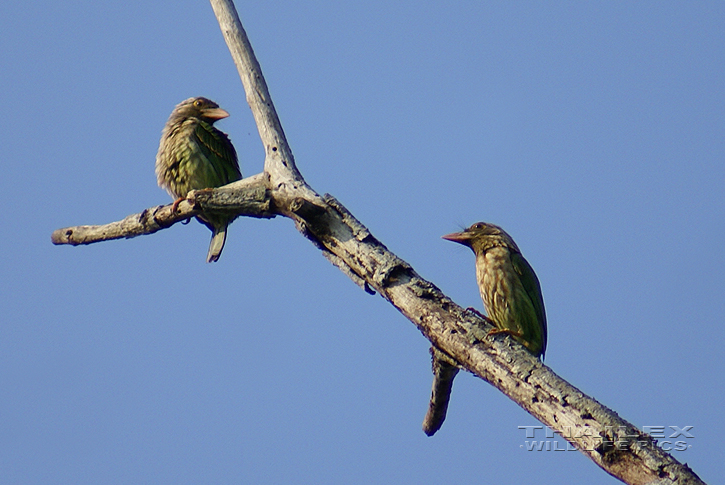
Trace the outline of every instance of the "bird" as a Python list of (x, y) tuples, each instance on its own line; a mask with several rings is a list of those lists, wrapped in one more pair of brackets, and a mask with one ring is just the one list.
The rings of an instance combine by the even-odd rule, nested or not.
[[(235, 149), (227, 135), (213, 126), (216, 121), (228, 117), (229, 113), (223, 109), (216, 103), (204, 97), (192, 97), (181, 102), (174, 108), (163, 129), (156, 158), (155, 169), (158, 185), (169, 193), (175, 199), (173, 210), (186, 197), (189, 191), (218, 187), (234, 182), (242, 178)], [(207, 262), (214, 262), (218, 260), (225, 244), (227, 228), (236, 216), (218, 213), (198, 215), (196, 219), (213, 231), (207, 257)]]
[(547, 342), (547, 327), (544, 303), (539, 281), (532, 267), (524, 257), (511, 236), (498, 226), (483, 222), (477, 222), (463, 231), (442, 236), (443, 239), (459, 243), (472, 249), (476, 257), (476, 276), (480, 293), (488, 317), (496, 328), (491, 333), (508, 333), (526, 347), (532, 355), (543, 359)]
[[(521, 343), (534, 356), (543, 360), (547, 342), (547, 326), (543, 298), (539, 281), (533, 269), (524, 257), (511, 236), (498, 226), (479, 221), (461, 232), (444, 235), (443, 239), (459, 243), (472, 249), (476, 258), (476, 275), (480, 293), (489, 321), (496, 327), (488, 334), (508, 333)], [(423, 431), (430, 437), (439, 430), (445, 419), (454, 379), (459, 369), (456, 363), (439, 349), (431, 347), (434, 377), (429, 408), (423, 423)]]

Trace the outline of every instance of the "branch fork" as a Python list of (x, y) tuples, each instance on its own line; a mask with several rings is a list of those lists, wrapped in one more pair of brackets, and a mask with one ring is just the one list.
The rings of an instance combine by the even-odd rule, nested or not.
[(52, 235), (52, 243), (77, 245), (154, 233), (207, 211), (222, 211), (250, 217), (271, 218), (279, 215), (293, 219), (299, 231), (322, 251), (323, 255), (368, 293), (377, 292), (412, 322), (433, 345), (431, 351), (451, 380), (461, 367), (493, 385), (533, 416), (554, 430), (608, 473), (629, 484), (703, 484), (693, 471), (656, 446), (656, 441), (557, 375), (509, 336), (486, 336), (491, 327), (483, 318), (457, 305), (433, 284), (420, 277), (410, 265), (391, 252), (332, 195), (320, 196), (307, 184), (298, 170), (275, 110), (260, 68), (231, 0), (210, 0), (222, 32), (238, 70), (266, 152), (263, 172), (220, 188), (190, 192), (174, 212), (169, 205), (152, 207), (113, 223), (97, 226), (77, 226), (55, 230)]

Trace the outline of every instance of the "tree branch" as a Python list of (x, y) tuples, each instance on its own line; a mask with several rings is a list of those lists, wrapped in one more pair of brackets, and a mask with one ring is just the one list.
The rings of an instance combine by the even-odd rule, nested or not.
[(129, 215), (123, 220), (103, 225), (86, 225), (56, 229), (51, 236), (51, 241), (57, 245), (82, 245), (123, 238), (131, 238), (156, 232), (188, 219), (208, 210), (220, 210), (246, 216), (262, 218), (273, 218), (276, 214), (270, 210), (271, 199), (267, 189), (267, 177), (263, 174), (259, 174), (213, 190), (208, 189), (191, 191), (185, 200), (179, 204), (176, 211), (172, 211), (172, 204), (145, 209), (141, 213)]
[(703, 484), (693, 471), (656, 446), (656, 441), (616, 414), (562, 379), (507, 335), (487, 336), (490, 325), (480, 317), (463, 309), (440, 291), (435, 285), (421, 278), (410, 265), (388, 250), (338, 201), (328, 194), (322, 197), (307, 185), (296, 166), (259, 66), (232, 2), (228, 0), (210, 0), (243, 83), (266, 153), (263, 173), (215, 190), (192, 191), (174, 214), (169, 206), (159, 206), (104, 226), (80, 226), (56, 230), (52, 239), (55, 244), (82, 244), (152, 233), (205, 211), (222, 211), (256, 217), (273, 217), (278, 214), (291, 218), (300, 232), (317, 246), (330, 261), (368, 292), (377, 291), (415, 325), (437, 349), (469, 371), (496, 387), (529, 413), (554, 430), (608, 473), (629, 484)]

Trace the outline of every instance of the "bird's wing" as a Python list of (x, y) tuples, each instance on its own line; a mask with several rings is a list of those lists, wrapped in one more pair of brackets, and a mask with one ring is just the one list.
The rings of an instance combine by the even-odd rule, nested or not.
[(232, 144), (227, 135), (205, 122), (199, 122), (194, 131), (199, 143), (199, 147), (207, 158), (214, 164), (214, 168), (222, 179), (220, 185), (224, 185), (233, 181), (239, 180), (242, 176), (239, 167), (236, 152)]
[(538, 320), (542, 328), (543, 344), (542, 349), (546, 350), (547, 330), (547, 325), (543, 299), (538, 279), (533, 269), (525, 258), (519, 253), (514, 252), (511, 256), (512, 265), (519, 276), (522, 284), (533, 305)]

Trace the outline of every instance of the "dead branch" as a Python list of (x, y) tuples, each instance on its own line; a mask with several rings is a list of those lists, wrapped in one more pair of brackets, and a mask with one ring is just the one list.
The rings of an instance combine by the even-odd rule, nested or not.
[(415, 325), (434, 346), (461, 366), (491, 384), (544, 424), (554, 430), (608, 473), (629, 484), (699, 484), (703, 483), (689, 467), (680, 463), (657, 446), (655, 440), (561, 378), (508, 336), (487, 337), (490, 325), (478, 316), (463, 309), (445, 295), (433, 284), (421, 278), (410, 265), (388, 250), (338, 201), (330, 195), (321, 196), (308, 186), (296, 166), (259, 66), (231, 0), (210, 0), (243, 83), (266, 153), (263, 173), (215, 190), (192, 191), (174, 214), (169, 206), (159, 206), (103, 226), (78, 226), (54, 231), (53, 244), (83, 244), (153, 233), (205, 211), (224, 211), (252, 217), (272, 217), (279, 215), (291, 218), (302, 235), (314, 243), (330, 261), (368, 292), (377, 291)]

